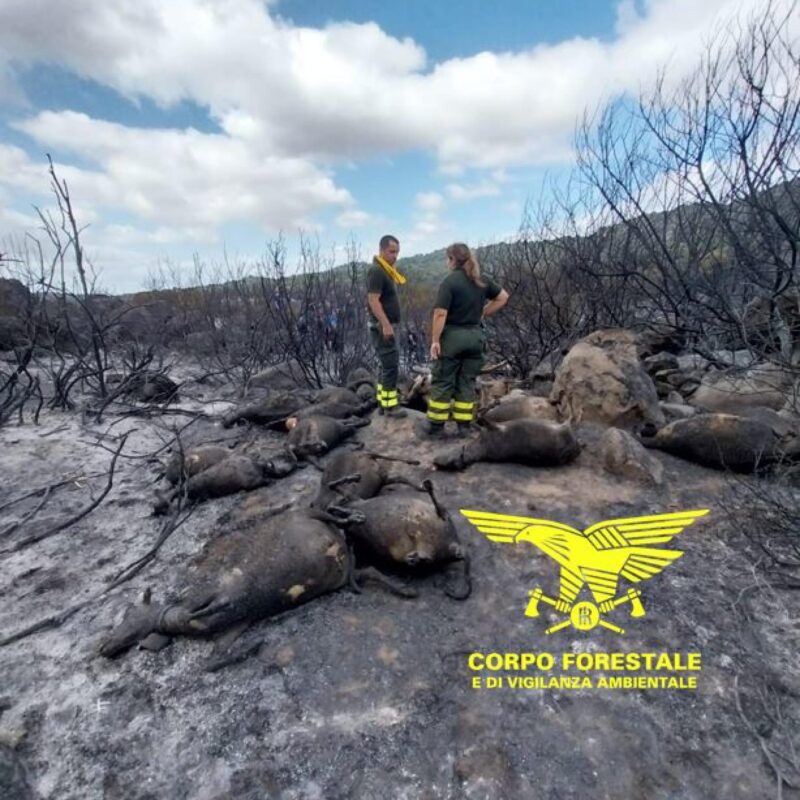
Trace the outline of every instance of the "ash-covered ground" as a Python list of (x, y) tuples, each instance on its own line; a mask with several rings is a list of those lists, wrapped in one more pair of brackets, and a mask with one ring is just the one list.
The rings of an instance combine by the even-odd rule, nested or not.
[[(665, 473), (662, 487), (649, 488), (605, 474), (596, 448), (601, 429), (580, 428), (583, 452), (571, 466), (548, 469), (481, 463), (459, 473), (436, 472), (432, 454), (454, 442), (425, 442), (414, 432), (414, 416), (404, 421), (376, 418), (356, 436), (371, 450), (421, 459), (421, 467), (397, 465), (396, 469), (419, 478), (430, 476), (472, 555), (473, 595), (462, 603), (445, 597), (436, 576), (418, 580), (420, 598), (407, 601), (370, 584), (360, 596), (343, 588), (248, 630), (243, 642), (263, 642), (250, 658), (214, 673), (203, 670), (214, 643), (183, 637), (158, 653), (133, 649), (114, 661), (96, 655), (97, 644), (148, 586), (158, 600), (180, 591), (188, 563), (204, 544), (224, 532), (220, 521), (244, 495), (205, 502), (172, 534), (149, 565), (131, 580), (107, 592), (115, 575), (149, 549), (163, 523), (150, 514), (159, 463), (148, 457), (193, 418), (179, 415), (119, 416), (110, 408), (102, 423), (83, 423), (79, 413), (43, 412), (40, 422), (0, 428), (0, 506), (36, 488), (70, 479), (63, 485), (0, 510), (0, 639), (84, 601), (89, 603), (64, 621), (0, 648), (0, 795), (7, 798), (174, 800), (358, 798), (752, 798), (797, 796), (800, 707), (798, 592), (771, 589), (755, 566), (753, 547), (734, 522), (747, 506), (724, 475), (657, 452)], [(546, 637), (544, 629), (559, 617), (553, 612), (535, 620), (524, 616), (529, 590), (540, 584), (548, 594), (558, 594), (558, 567), (540, 551), (491, 543), (457, 512), (469, 508), (557, 520), (581, 529), (604, 519), (704, 507), (712, 510), (678, 539), (685, 556), (641, 587), (647, 615), (635, 620), (620, 610), (625, 636), (599, 628), (584, 634), (570, 629)], [(703, 665), (696, 690), (474, 690), (467, 658), (471, 652), (701, 652)], [(184, 428), (183, 445), (230, 439), (259, 450), (281, 449), (281, 435), (252, 428), (222, 429), (220, 389), (197, 387), (177, 406), (209, 414)], [(311, 502), (320, 474), (309, 467), (256, 492), (270, 505), (290, 499), (298, 506)], [(48, 531), (86, 506), (104, 488), (112, 453), (128, 431), (110, 492), (92, 513), (55, 535), (13, 551), (15, 543)]]

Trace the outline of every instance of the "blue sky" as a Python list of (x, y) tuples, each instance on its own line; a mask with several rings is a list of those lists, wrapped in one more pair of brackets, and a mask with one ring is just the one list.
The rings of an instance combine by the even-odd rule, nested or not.
[(526, 201), (538, 199), (544, 177), (566, 175), (573, 161), (571, 137), (579, 115), (610, 97), (643, 89), (665, 62), (675, 80), (694, 66), (705, 41), (719, 20), (757, 5), (756, 0), (620, 0), (528, 0), (388, 3), (376, 1), (244, 0), (87, 0), (57, 4), (44, 0), (0, 0), (0, 251), (19, 250), (25, 232), (38, 233), (33, 206), (49, 207), (46, 152), (69, 184), (80, 220), (87, 225), (84, 242), (105, 288), (114, 291), (140, 290), (159, 263), (188, 268), (195, 252), (204, 263), (220, 263), (224, 252), (255, 261), (268, 241), (283, 232), (293, 259), (299, 230), (312, 237), (325, 255), (339, 261), (350, 239), (367, 259), (381, 233), (392, 232), (401, 239), (401, 256), (437, 249), (459, 239), (475, 245), (513, 237)]
[(381, 0), (349, 0), (342, 2), (315, 2), (307, 0), (286, 0), (276, 6), (277, 13), (298, 25), (318, 27), (343, 19), (363, 23), (373, 21), (398, 38), (410, 37), (423, 46), (431, 60), (435, 62), (473, 55), (485, 50), (497, 52), (526, 50), (533, 44), (554, 44), (577, 36), (596, 37), (608, 40), (614, 36), (617, 3), (601, 0), (502, 0), (491, 7), (485, 0), (462, 0), (458, 2), (426, 2), (422, 0), (408, 0), (402, 3), (388, 3)]

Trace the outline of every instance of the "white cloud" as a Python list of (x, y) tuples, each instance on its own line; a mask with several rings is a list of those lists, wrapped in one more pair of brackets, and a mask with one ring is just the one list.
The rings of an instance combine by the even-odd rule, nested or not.
[(443, 210), (445, 204), (443, 196), (436, 192), (424, 192), (416, 194), (415, 201), (416, 207), (424, 212), (437, 213)]
[(497, 196), (500, 192), (500, 188), (495, 182), (486, 180), (473, 185), (464, 185), (456, 183), (447, 184), (446, 190), (450, 198), (457, 201), (466, 201), (482, 197)]
[(439, 246), (441, 238), (449, 227), (440, 218), (446, 207), (445, 198), (439, 192), (431, 191), (418, 193), (414, 200), (413, 228), (404, 238), (403, 243), (404, 247), (412, 252), (420, 252), (426, 249), (434, 249)]
[(362, 227), (371, 222), (373, 218), (367, 213), (358, 209), (349, 209), (340, 214), (336, 219), (336, 223), (340, 228), (351, 229), (357, 227)]
[[(9, 242), (32, 231), (40, 225), (40, 219), (33, 213), (26, 214), (11, 207), (7, 200), (0, 196), (0, 228), (5, 242)], [(0, 245), (0, 252), (8, 252), (10, 248), (8, 243)]]
[(117, 0), (85, 0), (79, 4), (54, 4), (48, 0), (4, 0), (0, 13), (0, 50), (16, 63), (55, 62), (131, 96), (147, 96), (164, 105), (186, 98), (207, 108), (228, 135), (245, 145), (250, 154), (333, 160), (420, 148), (434, 151), (447, 175), (466, 167), (494, 168), (517, 164), (548, 163), (570, 159), (570, 138), (577, 115), (608, 93), (637, 87), (651, 78), (658, 66), (669, 60), (670, 74), (677, 77), (694, 63), (703, 37), (717, 17), (760, 4), (755, 0), (647, 0), (640, 13), (627, 1), (618, 6), (617, 38), (609, 42), (581, 37), (516, 53), (484, 53), (439, 63), (429, 72), (424, 50), (411, 40), (394, 38), (374, 24), (337, 23), (318, 30), (296, 27), (273, 16), (259, 0)]
[[(309, 216), (325, 207), (353, 203), (348, 191), (338, 188), (327, 174), (307, 160), (292, 157), (256, 156), (243, 142), (222, 134), (205, 134), (192, 129), (184, 130), (137, 129), (93, 119), (83, 114), (67, 111), (43, 112), (14, 126), (46, 148), (57, 148), (98, 164), (99, 171), (62, 167), (57, 170), (66, 177), (83, 212), (91, 206), (123, 209), (146, 221), (174, 227), (204, 229), (234, 220), (255, 222), (272, 228), (310, 227)], [(18, 148), (1, 148), (0, 153), (0, 183), (23, 184), (30, 190), (36, 169)]]
[(636, 7), (636, 0), (619, 0), (616, 9), (616, 17), (615, 30), (618, 36), (623, 36), (630, 33), (634, 29), (637, 24), (641, 23), (641, 17)]
[(24, 150), (18, 147), (0, 143), (0, 186), (11, 187), (17, 190), (23, 190), (30, 193), (40, 194), (46, 192), (48, 184), (47, 165), (43, 158), (42, 163), (37, 164), (30, 159)]
[(210, 244), (220, 242), (213, 230), (192, 228), (187, 229), (162, 226), (151, 228), (145, 228), (133, 225), (115, 223), (92, 229), (91, 237), (101, 242), (102, 246), (122, 248), (128, 246), (138, 247), (148, 244), (162, 245), (189, 242)]
[(437, 216), (425, 216), (417, 222), (412, 232), (412, 236), (429, 237), (439, 232), (441, 223)]

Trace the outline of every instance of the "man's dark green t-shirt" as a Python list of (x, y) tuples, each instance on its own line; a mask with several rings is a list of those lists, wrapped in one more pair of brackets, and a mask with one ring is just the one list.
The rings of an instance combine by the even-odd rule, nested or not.
[[(394, 324), (400, 322), (401, 318), (400, 304), (395, 284), (380, 265), (375, 260), (367, 273), (367, 293), (379, 294), (381, 304), (390, 323)], [(376, 319), (370, 309), (370, 315), (372, 319)]]
[(499, 295), (501, 288), (490, 279), (483, 276), (482, 281), (486, 286), (479, 287), (472, 283), (464, 271), (460, 269), (453, 269), (450, 273), (442, 282), (439, 287), (434, 307), (448, 310), (446, 325), (478, 325), (481, 320), (483, 308), (487, 300), (493, 300)]

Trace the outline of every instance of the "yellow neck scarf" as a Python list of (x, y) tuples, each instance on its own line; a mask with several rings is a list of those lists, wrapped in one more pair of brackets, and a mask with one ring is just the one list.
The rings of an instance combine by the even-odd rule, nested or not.
[(401, 274), (398, 270), (379, 255), (375, 256), (375, 260), (395, 283), (401, 285), (406, 283), (407, 281), (406, 277)]

